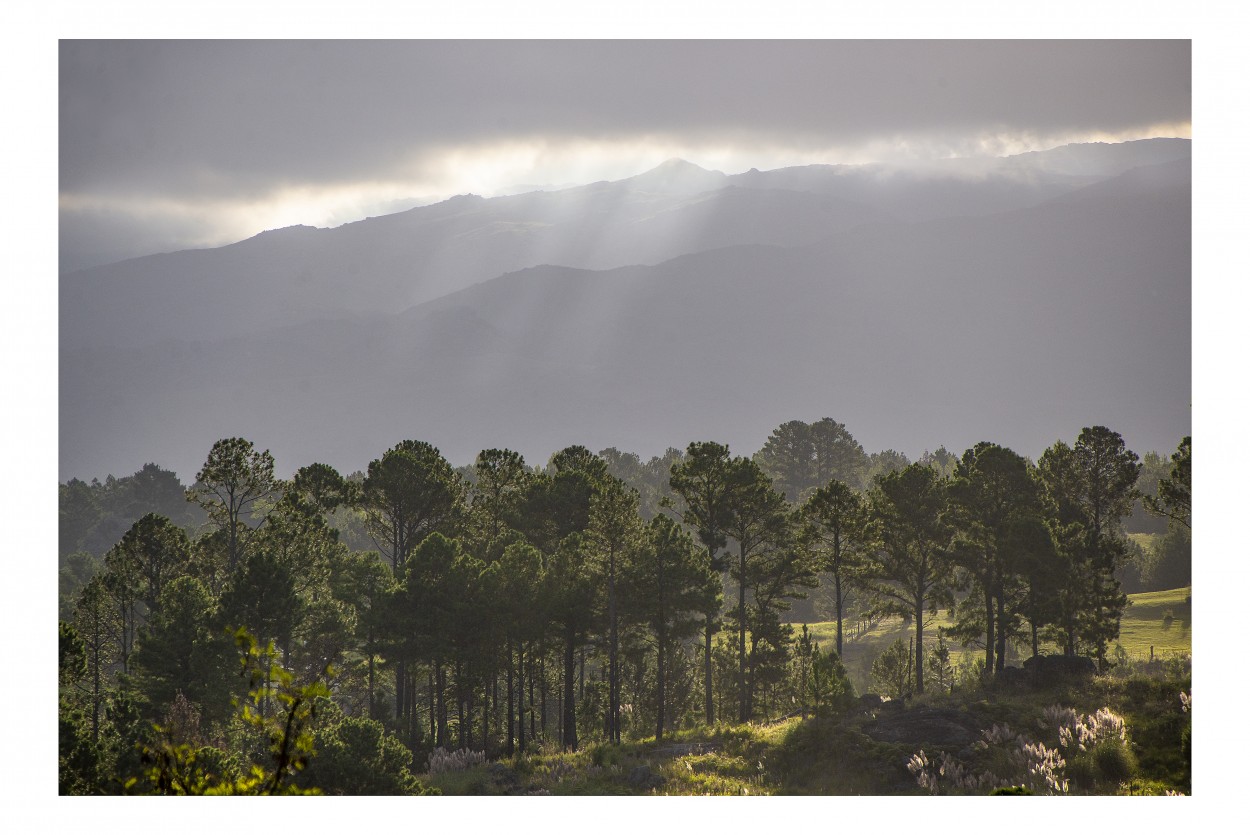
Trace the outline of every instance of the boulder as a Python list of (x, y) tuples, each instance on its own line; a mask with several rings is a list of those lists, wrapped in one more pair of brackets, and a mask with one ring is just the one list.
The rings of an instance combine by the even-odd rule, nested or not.
[(665, 778), (652, 770), (649, 766), (639, 765), (631, 769), (627, 776), (627, 782), (631, 788), (643, 791), (660, 788), (665, 782)]
[(1058, 680), (1093, 677), (1098, 670), (1093, 659), (1082, 656), (1050, 655), (1039, 655), (1026, 659), (1023, 663), (1023, 668), (1035, 684), (1043, 684)]
[(955, 750), (963, 748), (975, 742), (980, 736), (980, 724), (975, 718), (961, 711), (949, 708), (921, 707), (882, 717), (864, 727), (864, 732), (877, 742), (902, 743), (915, 749), (940, 747)]
[(866, 712), (870, 712), (881, 707), (883, 703), (883, 699), (878, 695), (874, 693), (868, 693), (859, 697), (858, 702), (860, 709)]
[(995, 675), (994, 681), (997, 686), (1017, 686), (1027, 683), (1028, 679), (1028, 675), (1022, 668), (1013, 666), (1005, 666), (1002, 670), (998, 671)]

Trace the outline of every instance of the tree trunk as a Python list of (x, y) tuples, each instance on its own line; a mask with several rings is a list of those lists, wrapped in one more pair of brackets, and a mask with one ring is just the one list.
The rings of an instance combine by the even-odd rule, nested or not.
[(431, 740), (437, 740), (436, 710), (435, 697), (435, 684), (433, 667), (431, 666), (427, 674), (427, 693), (430, 736)]
[(738, 657), (738, 682), (739, 708), (739, 722), (746, 722), (749, 718), (749, 708), (746, 684), (746, 639), (745, 604), (746, 574), (745, 570), (746, 558), (745, 548), (740, 543), (738, 603), (739, 636)]
[(457, 740), (458, 747), (462, 749), (466, 747), (465, 701), (463, 687), (462, 664), (458, 657), (454, 666), (456, 706), (456, 715), (458, 727)]
[(406, 677), (405, 672), (406, 666), (403, 660), (397, 662), (395, 671), (396, 691), (396, 715), (397, 719), (404, 715), (405, 695), (405, 685)]
[(409, 673), (406, 689), (407, 693), (407, 723), (409, 742), (409, 747), (415, 749), (419, 743), (419, 723), (416, 708), (417, 701), (415, 679), (415, 673)]
[(713, 684), (712, 644), (713, 630), (713, 615), (705, 612), (704, 635), (704, 679), (706, 723), (709, 727), (713, 727), (715, 723)]
[(436, 699), (437, 724), (436, 741), (437, 747), (450, 748), (450, 743), (448, 736), (448, 710), (445, 693), (446, 683), (446, 672), (440, 660), (435, 665)]
[(545, 663), (546, 657), (545, 648), (541, 648), (538, 666), (540, 698), (540, 720), (541, 734), (544, 740), (547, 738), (549, 718), (548, 709), (548, 683), (545, 671)]
[(993, 594), (987, 582), (984, 594), (986, 625), (985, 670), (985, 676), (991, 675), (995, 669), (995, 615), (993, 603)]
[(835, 598), (836, 624), (836, 650), (840, 660), (843, 655), (843, 599), (840, 572), (834, 571)]
[(916, 694), (923, 694), (924, 690), (923, 659), (923, 638), (924, 620), (923, 600), (917, 600), (915, 608), (916, 625), (915, 646), (915, 660)]
[(485, 753), (488, 748), (488, 741), (490, 738), (490, 711), (492, 676), (488, 675), (486, 680), (483, 685), (483, 698), (481, 718), (482, 724), (482, 734), (481, 739), (482, 749)]
[(228, 491), (227, 498), (228, 522), (229, 531), (228, 536), (228, 552), (229, 576), (233, 577), (238, 562), (237, 533), (239, 509), (235, 506), (233, 493)]
[(569, 629), (566, 634), (564, 657), (564, 685), (562, 709), (562, 744), (565, 750), (572, 751), (577, 749), (578, 742), (577, 737), (574, 682), (576, 654), (575, 634)]
[(509, 638), (507, 644), (507, 666), (506, 685), (507, 693), (505, 750), (507, 755), (511, 756), (515, 754), (514, 735), (515, 728), (514, 721), (515, 694), (514, 685), (514, 656), (511, 638)]
[(657, 706), (656, 743), (660, 742), (662, 738), (665, 719), (665, 686), (666, 682), (665, 675), (665, 652), (666, 640), (664, 630), (660, 630), (658, 634), (657, 669)]
[(368, 675), (369, 707), (368, 714), (370, 719), (377, 719), (375, 707), (375, 657), (373, 653), (370, 653), (368, 659)]
[(1006, 644), (1005, 613), (1005, 606), (1003, 590), (999, 588), (996, 603), (997, 634), (996, 636), (997, 642), (995, 674), (1001, 673), (1005, 665)]
[(749, 717), (755, 714), (754, 695), (755, 697), (754, 686), (756, 680), (755, 671), (757, 655), (758, 641), (758, 637), (753, 635), (751, 641), (750, 651), (748, 655), (747, 674), (746, 679), (746, 715)]
[(620, 743), (619, 718), (619, 679), (618, 656), (618, 627), (616, 605), (615, 576), (615, 548), (609, 550), (608, 602), (609, 614), (609, 717), (608, 726), (610, 743)]
[[(92, 734), (93, 744), (99, 745), (99, 733), (101, 697), (100, 639), (100, 630), (97, 624), (92, 654), (94, 658), (93, 671), (92, 725)], [(94, 612), (99, 613), (98, 600)]]
[(526, 743), (526, 691), (525, 684), (527, 680), (530, 684), (529, 695), (529, 720), (532, 737), (533, 719), (533, 690), (532, 677), (526, 677), (526, 659), (523, 641), (518, 648), (518, 713), (517, 717), (518, 723), (518, 746), (520, 751), (524, 752)]

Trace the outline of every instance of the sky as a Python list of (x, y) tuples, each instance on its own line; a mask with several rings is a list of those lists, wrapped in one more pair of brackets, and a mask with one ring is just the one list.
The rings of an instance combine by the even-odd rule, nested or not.
[(154, 252), (224, 244), (273, 228), (299, 224), (332, 226), (470, 192), (486, 196), (632, 176), (674, 156), (727, 173), (811, 163), (901, 162), (960, 156), (1002, 155), (1072, 143), (1190, 135), (1191, 43), (1182, 41), (61, 41), (59, 49), (60, 272)]

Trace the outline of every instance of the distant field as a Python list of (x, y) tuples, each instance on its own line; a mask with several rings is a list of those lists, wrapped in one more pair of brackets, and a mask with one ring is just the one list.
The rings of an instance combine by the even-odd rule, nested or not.
[(1128, 533), (1128, 538), (1139, 546), (1144, 550), (1148, 552), (1154, 549), (1156, 541), (1162, 537), (1159, 534), (1151, 533)]
[[(1130, 603), (1122, 618), (1119, 642), (1131, 658), (1142, 660), (1149, 658), (1153, 646), (1155, 657), (1191, 651), (1191, 605), (1187, 601), (1191, 594), (1191, 586), (1173, 590), (1129, 595)], [(871, 629), (858, 634), (854, 624), (844, 624), (844, 663), (858, 693), (871, 689), (871, 664), (890, 643), (899, 638), (906, 642), (914, 635), (914, 624), (904, 624), (901, 618), (889, 618), (878, 623)], [(824, 648), (834, 648), (836, 636), (836, 625), (833, 621), (807, 625), (815, 640)], [(952, 662), (957, 668), (960, 663), (970, 664), (985, 651), (978, 647), (964, 647), (948, 642), (952, 652)], [(952, 625), (947, 611), (926, 622), (925, 635), (926, 650), (936, 642), (938, 628)], [(1027, 654), (1027, 647), (1009, 648), (1008, 663), (1019, 665)], [(1164, 625), (1164, 615), (1170, 609), (1174, 618), (1169, 627)], [(794, 624), (796, 631), (801, 631), (801, 624)], [(1053, 647), (1042, 651), (1055, 652)]]
[[(1173, 590), (1129, 595), (1130, 605), (1126, 610), (1121, 623), (1120, 643), (1133, 658), (1148, 658), (1152, 645), (1156, 655), (1191, 651), (1192, 631), (1190, 595), (1191, 586)], [(1170, 626), (1164, 626), (1164, 615), (1169, 609), (1174, 617)]]

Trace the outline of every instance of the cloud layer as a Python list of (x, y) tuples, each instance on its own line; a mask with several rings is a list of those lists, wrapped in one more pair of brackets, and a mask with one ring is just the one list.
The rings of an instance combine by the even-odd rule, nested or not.
[(1016, 152), (1084, 138), (1133, 138), (1160, 133), (1187, 135), (1190, 112), (1190, 44), (1186, 41), (920, 41), (194, 42), (63, 41), (60, 48), (60, 167), (63, 270), (146, 251), (229, 241), (277, 224), (338, 222), (384, 211), (387, 205), (470, 190), (490, 194), (520, 183), (560, 183), (626, 176), (675, 154), (727, 172), (799, 162)]

